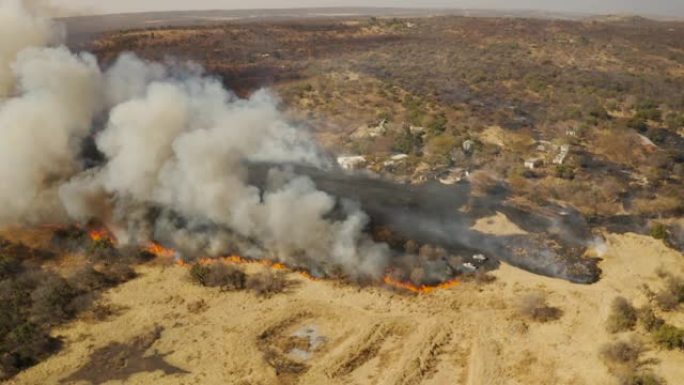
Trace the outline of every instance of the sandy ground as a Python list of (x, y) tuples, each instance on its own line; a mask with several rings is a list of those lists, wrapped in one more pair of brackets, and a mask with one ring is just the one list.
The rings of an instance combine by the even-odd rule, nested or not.
[[(646, 302), (641, 285), (658, 286), (661, 281), (654, 272), (662, 266), (678, 274), (684, 273), (684, 257), (653, 239), (632, 234), (607, 236), (608, 250), (601, 265), (605, 277), (596, 285), (582, 286), (533, 275), (505, 265), (493, 273), (497, 279), (491, 283), (464, 282), (454, 288), (425, 295), (409, 295), (383, 288), (361, 288), (328, 281), (310, 281), (293, 272), (289, 275), (294, 284), (287, 292), (264, 300), (249, 292), (225, 292), (199, 287), (188, 281), (185, 267), (145, 265), (139, 269), (140, 277), (107, 293), (102, 300), (121, 308), (117, 314), (102, 322), (76, 320), (55, 332), (64, 338), (65, 348), (53, 357), (17, 376), (10, 384), (56, 384), (83, 366), (94, 351), (114, 342), (124, 343), (159, 326), (163, 328), (161, 336), (148, 350), (148, 354), (163, 354), (168, 363), (189, 372), (167, 375), (160, 371), (138, 373), (124, 381), (111, 381), (106, 384), (264, 384), (297, 384), (554, 385), (594, 385), (611, 384), (615, 381), (599, 358), (598, 352), (602, 344), (634, 334), (650, 344), (650, 339), (640, 331), (617, 336), (606, 333), (604, 325), (612, 299), (620, 294), (639, 304)], [(532, 292), (546, 292), (551, 305), (561, 308), (564, 313), (560, 320), (542, 324), (524, 320), (515, 310), (519, 297)], [(671, 385), (684, 384), (684, 353), (661, 351), (653, 346), (648, 355), (659, 361), (651, 367)], [(503, 232), (520, 232), (500, 215), (477, 224), (482, 229)], [(307, 335), (312, 346), (301, 351), (287, 345), (288, 338)], [(296, 362), (301, 365), (298, 373), (276, 372), (273, 362)], [(668, 322), (684, 327), (684, 316), (680, 313), (667, 317)], [(207, 304), (190, 311), (187, 306), (201, 300)], [(251, 270), (263, 268), (250, 265)]]

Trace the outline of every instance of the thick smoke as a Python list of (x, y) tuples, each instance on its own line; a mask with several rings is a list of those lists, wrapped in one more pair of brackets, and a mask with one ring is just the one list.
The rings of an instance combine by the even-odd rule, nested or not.
[[(334, 197), (317, 190), (311, 179), (280, 171), (270, 172), (267, 187), (261, 190), (247, 184), (246, 162), (300, 163), (325, 168), (326, 160), (302, 130), (289, 124), (277, 109), (278, 100), (267, 91), (260, 91), (243, 100), (223, 88), (220, 82), (191, 70), (177, 71), (140, 60), (131, 54), (124, 55), (110, 68), (102, 72), (91, 54), (73, 54), (63, 47), (47, 47), (59, 29), (15, 1), (0, 2), (0, 36), (25, 36), (24, 41), (0, 42), (0, 89), (6, 97), (0, 106), (0, 196), (0, 223), (72, 221), (100, 221), (114, 230), (121, 243), (143, 243), (153, 238), (166, 240), (189, 254), (219, 254), (232, 251), (258, 258), (270, 258), (331, 274), (340, 274), (356, 278), (379, 278), (387, 266), (388, 247), (373, 242), (362, 232), (369, 219), (353, 204), (338, 205)], [(93, 167), (84, 161), (83, 144), (92, 137), (101, 160)]]
[(37, 47), (62, 41), (63, 34), (61, 29), (44, 18), (38, 16), (42, 8), (35, 6), (30, 10), (19, 0), (1, 0), (0, 5), (0, 97), (6, 96), (12, 91), (14, 84), (14, 77), (11, 66), (19, 52), (28, 47)]

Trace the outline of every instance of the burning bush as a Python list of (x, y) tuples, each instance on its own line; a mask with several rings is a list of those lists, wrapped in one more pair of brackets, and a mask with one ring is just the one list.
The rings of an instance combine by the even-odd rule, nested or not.
[(635, 327), (637, 320), (637, 311), (629, 301), (623, 297), (616, 297), (613, 301), (611, 307), (611, 313), (608, 317), (606, 327), (609, 332), (614, 333), (631, 330)]
[(90, 244), (87, 250), (87, 253), (91, 260), (97, 261), (102, 260), (110, 260), (114, 257), (118, 256), (118, 251), (115, 246), (112, 240), (108, 238), (104, 237), (102, 238), (98, 238), (92, 239)]
[(518, 307), (518, 311), (520, 315), (531, 320), (539, 322), (546, 322), (560, 319), (562, 315), (562, 310), (548, 305), (545, 296), (540, 293), (533, 293), (525, 296), (521, 299)]
[(224, 290), (234, 291), (244, 289), (246, 285), (246, 275), (243, 270), (237, 267), (220, 263), (209, 265), (204, 265), (196, 262), (191, 268), (189, 273), (192, 280), (200, 285), (208, 287), (218, 287)]
[(255, 275), (250, 276), (247, 280), (247, 288), (253, 291), (258, 295), (268, 297), (284, 291), (287, 285), (287, 280), (285, 274), (280, 271), (275, 272), (268, 270)]

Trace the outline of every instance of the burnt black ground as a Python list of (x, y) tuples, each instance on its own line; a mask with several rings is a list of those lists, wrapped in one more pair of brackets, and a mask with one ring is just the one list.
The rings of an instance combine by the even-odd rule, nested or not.
[[(371, 227), (386, 227), (401, 239), (439, 246), (471, 263), (475, 254), (483, 254), (492, 260), (499, 260), (536, 274), (564, 279), (576, 283), (589, 284), (598, 281), (601, 273), (596, 260), (582, 257), (593, 238), (591, 228), (577, 210), (553, 205), (534, 211), (517, 207), (506, 201), (507, 193), (504, 187), (500, 186), (486, 195), (473, 195), (470, 183), (461, 183), (450, 186), (434, 183), (422, 185), (404, 185), (362, 174), (289, 165), (284, 167), (296, 175), (309, 177), (319, 189), (336, 197), (340, 203), (347, 201), (360, 205), (370, 218)], [(514, 223), (531, 234), (527, 235), (494, 236), (470, 229), (478, 219), (498, 212), (505, 214)], [(249, 164), (249, 183), (262, 189), (266, 186), (269, 171), (278, 166), (266, 164)]]

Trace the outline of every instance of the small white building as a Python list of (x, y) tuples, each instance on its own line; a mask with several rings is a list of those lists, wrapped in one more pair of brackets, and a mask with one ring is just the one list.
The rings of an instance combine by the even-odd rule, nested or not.
[(355, 170), (363, 168), (367, 163), (367, 159), (363, 156), (342, 156), (337, 158), (337, 162), (340, 167), (346, 170)]
[(396, 164), (406, 160), (409, 156), (406, 154), (398, 154), (391, 156), (390, 159), (383, 162), (383, 166), (386, 167), (391, 167), (396, 165)]
[(533, 159), (529, 159), (524, 162), (524, 167), (528, 169), (533, 170), (543, 166), (543, 159), (539, 158), (531, 158)]
[(426, 127), (416, 126), (411, 125), (409, 128), (409, 132), (413, 135), (422, 135), (426, 133)]
[(560, 145), (560, 150), (557, 156), (554, 158), (553, 163), (557, 165), (562, 165), (565, 161), (569, 153), (570, 149), (570, 145), (566, 144), (565, 144), (561, 146)]

